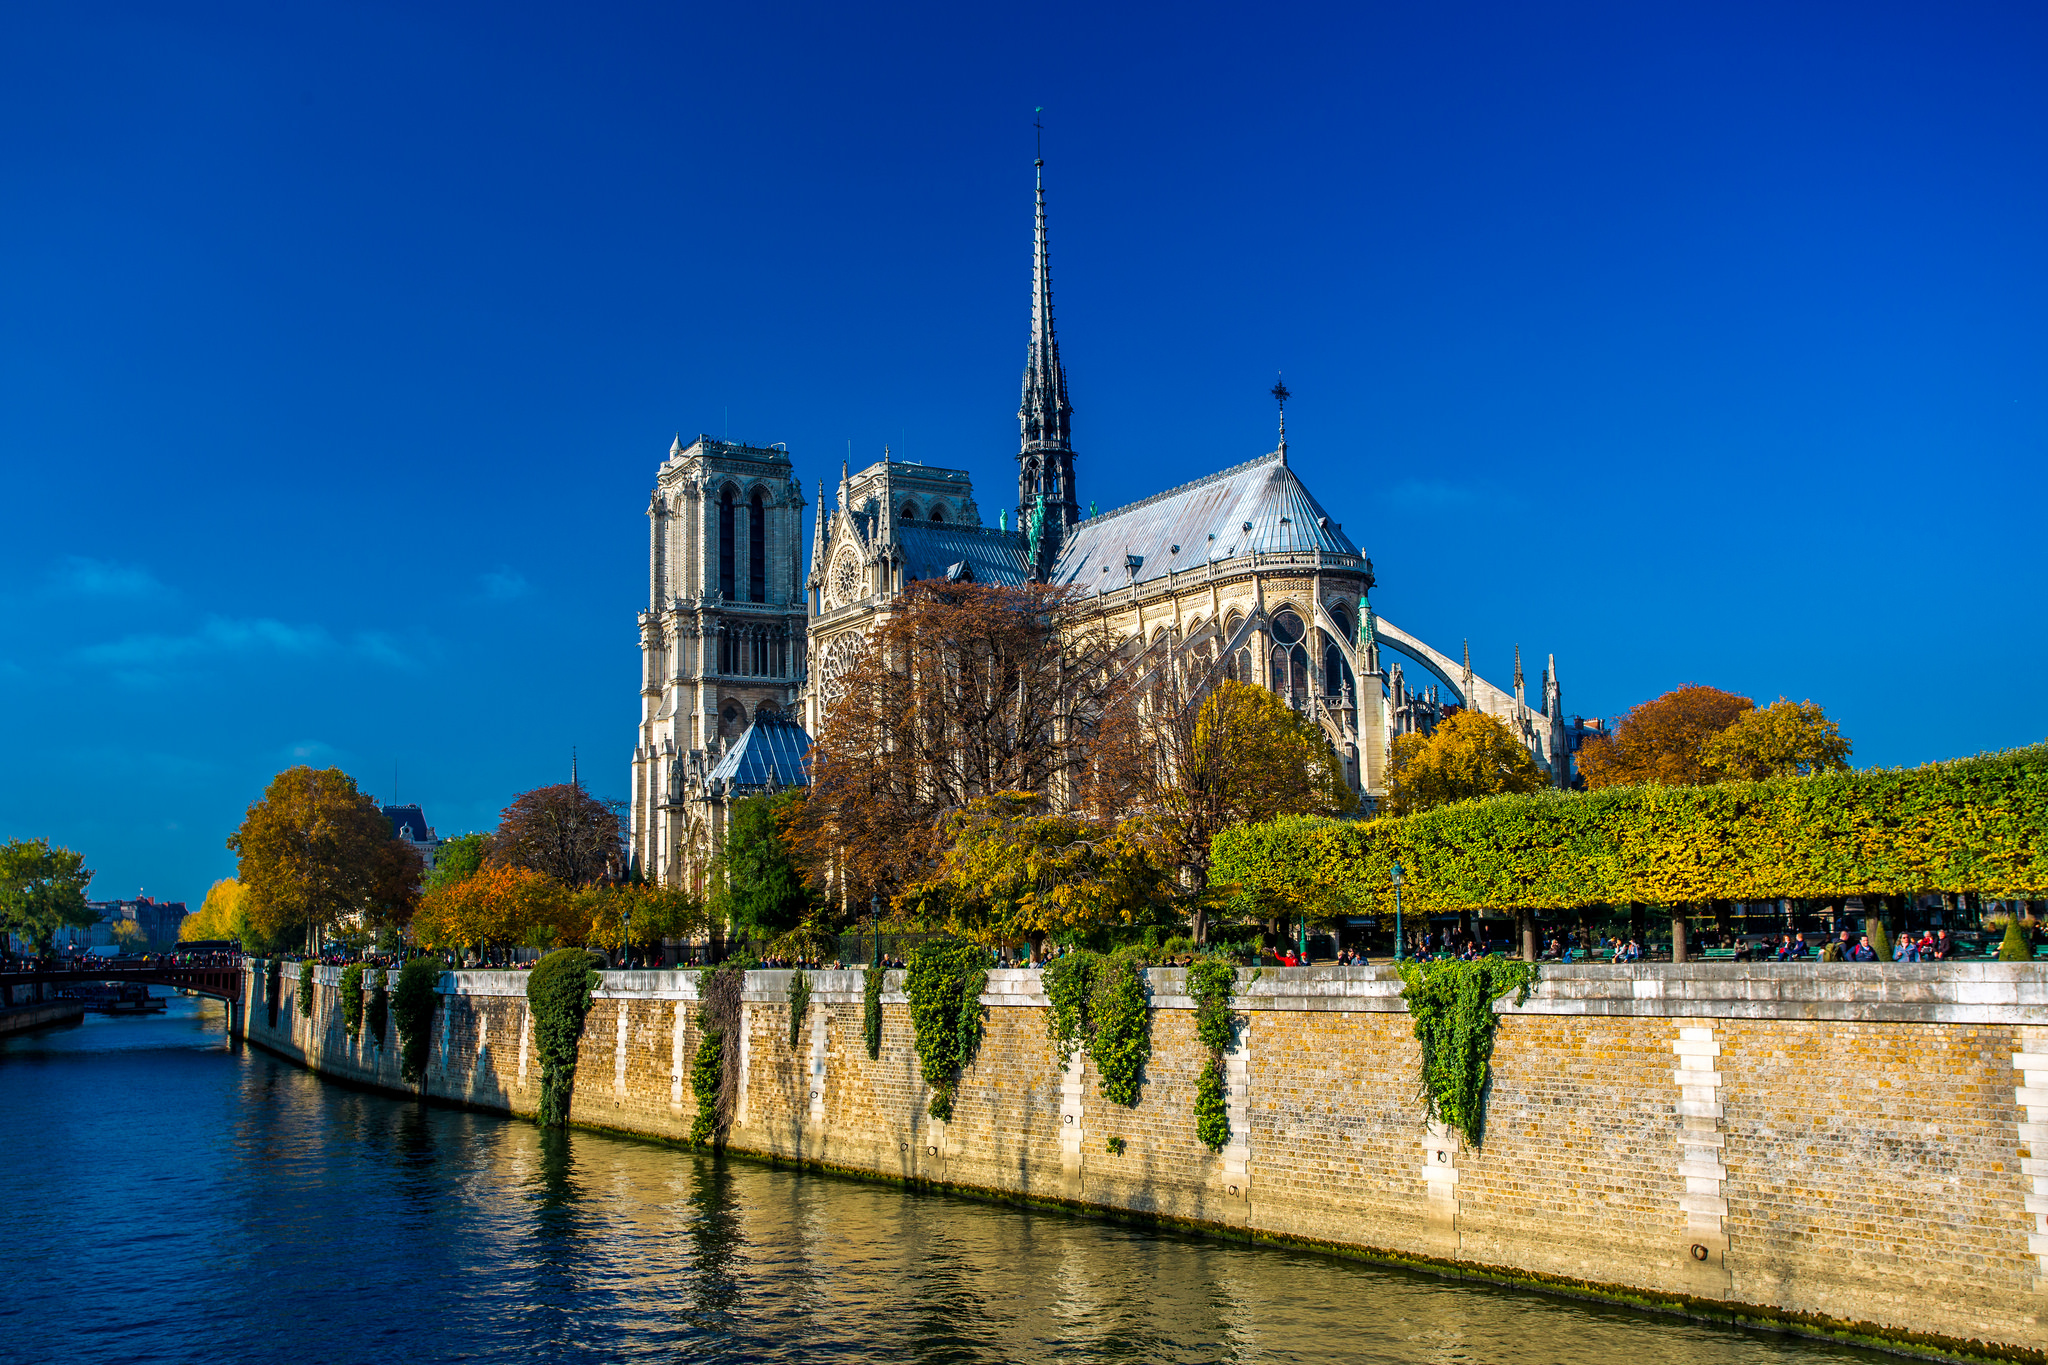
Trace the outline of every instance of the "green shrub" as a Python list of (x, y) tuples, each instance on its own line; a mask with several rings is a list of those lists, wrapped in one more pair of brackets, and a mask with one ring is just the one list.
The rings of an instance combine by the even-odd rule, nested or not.
[(978, 1051), (985, 1008), (978, 1000), (987, 980), (987, 953), (972, 943), (950, 938), (933, 938), (918, 944), (909, 954), (905, 988), (922, 1077), (933, 1093), (927, 1110), (933, 1119), (951, 1119), (959, 1073), (972, 1064)]
[(345, 1030), (349, 1038), (356, 1039), (360, 1034), (363, 1021), (364, 1005), (363, 989), (364, 967), (360, 962), (348, 964), (341, 973), (339, 987)]
[(1873, 913), (1866, 916), (1866, 929), (1876, 961), (1887, 962), (1892, 960), (1893, 945), (1881, 914)]
[(297, 998), (297, 1011), (303, 1017), (311, 1018), (313, 1012), (315, 961), (309, 957), (301, 963), (298, 979)]
[(1517, 1003), (1524, 1001), (1537, 973), (1533, 964), (1491, 956), (1470, 961), (1452, 959), (1400, 963), (1399, 971), (1404, 983), (1403, 997), (1415, 1021), (1413, 1032), (1422, 1045), (1421, 1093), (1427, 1119), (1437, 1120), (1461, 1133), (1474, 1148), (1481, 1143), (1484, 1120), (1483, 1110), (1498, 1017), (1492, 1003), (1512, 990), (1518, 992)]
[(598, 974), (591, 952), (581, 948), (566, 948), (547, 954), (528, 974), (526, 993), (532, 1015), (535, 1046), (541, 1073), (541, 1093), (537, 1119), (542, 1127), (565, 1127), (570, 1111), (580, 1041)]
[(2017, 916), (2007, 918), (2005, 932), (1997, 952), (1997, 960), (2006, 961), (2028, 962), (2033, 960), (2033, 952), (2031, 944)]
[(393, 995), (393, 1005), (400, 1045), (401, 1075), (408, 1084), (424, 1084), (433, 1017), (438, 1001), (437, 988), (445, 967), (437, 957), (421, 957), (405, 962)]
[(704, 1029), (693, 1058), (690, 1081), (696, 1102), (696, 1113), (688, 1140), (694, 1145), (703, 1145), (713, 1140), (719, 1128), (719, 1103), (723, 1066), (723, 1035), (715, 1029)]

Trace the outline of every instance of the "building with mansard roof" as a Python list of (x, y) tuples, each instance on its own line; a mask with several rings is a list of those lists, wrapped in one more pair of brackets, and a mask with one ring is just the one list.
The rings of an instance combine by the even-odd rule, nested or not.
[(1460, 662), (1377, 616), (1370, 603), (1373, 563), (1289, 466), (1282, 385), (1273, 390), (1281, 412), (1276, 449), (1118, 509), (1082, 513), (1068, 387), (1055, 334), (1042, 158), (1037, 163), (1031, 327), (1020, 400), (1016, 503), (984, 525), (968, 473), (887, 458), (856, 472), (844, 464), (829, 504), (820, 481), (806, 573), (797, 548), (803, 503), (785, 452), (698, 439), (673, 446), (651, 502), (650, 609), (642, 613), (643, 719), (634, 761), (633, 856), (664, 880), (695, 880), (723, 832), (723, 812), (735, 789), (716, 778), (756, 724), (771, 726), (785, 748), (797, 722), (815, 734), (861, 641), (913, 582), (938, 579), (1070, 585), (1091, 593), (1103, 622), (1141, 646), (1169, 645), (1223, 666), (1238, 679), (1271, 687), (1323, 726), (1362, 795), (1384, 796), (1393, 738), (1432, 727), (1450, 707), (1479, 709), (1508, 723), (1557, 786), (1571, 781), (1572, 730), (1564, 718), (1553, 658), (1533, 703), (1526, 697), (1518, 646), (1512, 690), (1490, 684)]

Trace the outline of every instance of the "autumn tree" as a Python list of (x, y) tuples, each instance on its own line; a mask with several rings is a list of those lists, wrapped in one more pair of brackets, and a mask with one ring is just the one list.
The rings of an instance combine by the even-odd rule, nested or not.
[(1016, 791), (1040, 793), (1092, 816), (1116, 800), (1102, 788), (1093, 758), (1106, 731), (1127, 723), (1132, 659), (1124, 655), (1081, 591), (1057, 586), (922, 582), (913, 584), (832, 684), (825, 721), (810, 751), (811, 789), (790, 826), (792, 846), (816, 882), (831, 885), (842, 908), (864, 906), (872, 893), (887, 900), (937, 867), (946, 849), (946, 818), (985, 797)]
[(1097, 824), (1072, 813), (1052, 812), (1043, 794), (1018, 792), (984, 797), (948, 817), (945, 853), (930, 875), (906, 888), (898, 900), (921, 924), (987, 945), (1015, 946), (1028, 940), (1035, 951), (1046, 935), (1062, 929), (1141, 921), (1170, 887), (1138, 830), (1128, 823), (1118, 826)]
[(1705, 759), (1706, 745), (1754, 707), (1753, 700), (1708, 686), (1689, 684), (1632, 708), (1610, 737), (1591, 737), (1580, 749), (1577, 763), (1589, 789), (1645, 783), (1665, 785), (1695, 785), (1715, 782), (1723, 775)]
[(519, 795), (504, 811), (491, 845), (491, 856), (499, 862), (543, 873), (572, 888), (620, 878), (624, 866), (618, 803), (602, 801), (590, 795), (578, 781), (535, 789)]
[(181, 942), (204, 941), (238, 941), (249, 947), (257, 943), (257, 936), (249, 921), (244, 890), (238, 879), (224, 878), (216, 881), (209, 889), (199, 910), (190, 913), (181, 921), (179, 935)]
[(575, 893), (552, 876), (526, 868), (490, 861), (468, 878), (430, 887), (411, 922), (414, 939), (422, 946), (433, 950), (524, 947), (541, 950), (582, 944), (587, 936), (590, 919), (576, 903)]
[(1749, 780), (1808, 775), (1818, 772), (1847, 770), (1851, 744), (1841, 733), (1839, 723), (1826, 718), (1821, 707), (1812, 701), (1793, 703), (1782, 697), (1770, 707), (1746, 712), (1702, 747), (1702, 763), (1721, 776)]
[(358, 790), (352, 778), (338, 769), (317, 771), (302, 765), (277, 774), (226, 845), (239, 856), (237, 879), (245, 894), (249, 926), (271, 949), (303, 936), (311, 943), (317, 928), (355, 919), (368, 927), (405, 924), (414, 910), (422, 870), (418, 854), (396, 835), (374, 799)]
[(1535, 791), (1546, 785), (1546, 777), (1525, 745), (1502, 720), (1482, 712), (1461, 710), (1446, 717), (1432, 735), (1408, 734), (1395, 738), (1390, 769), (1390, 813), (1400, 815), (1483, 796)]
[(85, 906), (84, 890), (95, 874), (83, 866), (83, 855), (39, 839), (14, 839), (0, 846), (0, 932), (14, 935), (37, 952), (47, 952), (58, 929), (65, 927), (83, 927), (96, 922), (97, 916)]
[(1105, 736), (1101, 767), (1123, 791), (1138, 823), (1133, 832), (1146, 843), (1184, 902), (1196, 941), (1206, 941), (1212, 840), (1231, 825), (1289, 814), (1339, 815), (1356, 809), (1357, 799), (1346, 781), (1342, 762), (1320, 724), (1269, 689), (1232, 680), (1192, 652), (1161, 646), (1151, 652), (1137, 690), (1134, 723)]

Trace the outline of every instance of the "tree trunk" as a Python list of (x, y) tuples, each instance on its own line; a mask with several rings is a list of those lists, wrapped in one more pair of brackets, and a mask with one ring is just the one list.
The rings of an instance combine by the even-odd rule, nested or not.
[(1520, 926), (1521, 956), (1523, 960), (1534, 963), (1538, 957), (1536, 917), (1533, 909), (1524, 908), (1517, 910), (1517, 918)]
[(1674, 914), (1672, 921), (1672, 960), (1674, 964), (1688, 961), (1688, 945), (1687, 940), (1688, 918), (1685, 914)]

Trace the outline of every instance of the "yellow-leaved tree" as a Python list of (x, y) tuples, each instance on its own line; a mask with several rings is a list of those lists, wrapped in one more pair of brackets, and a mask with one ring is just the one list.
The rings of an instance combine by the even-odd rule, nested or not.
[(1130, 825), (1103, 826), (1071, 813), (1053, 813), (1043, 795), (1009, 791), (980, 799), (947, 818), (945, 851), (935, 872), (903, 890), (894, 904), (924, 925), (989, 945), (1015, 946), (1028, 941), (1036, 948), (1045, 935), (1058, 930), (1137, 921), (1165, 891), (1167, 879)]
[(1440, 722), (1432, 735), (1402, 734), (1394, 742), (1390, 778), (1390, 814), (1404, 815), (1478, 797), (1541, 790), (1545, 777), (1525, 745), (1503, 721), (1479, 711), (1457, 711)]
[(1839, 723), (1826, 718), (1821, 707), (1810, 700), (1795, 704), (1782, 697), (1770, 707), (1741, 714), (1727, 728), (1706, 742), (1701, 751), (1702, 763), (1716, 772), (1739, 781), (1810, 775), (1818, 772), (1847, 770), (1851, 742), (1841, 734)]
[(223, 940), (238, 941), (249, 947), (257, 942), (249, 921), (244, 890), (240, 882), (233, 878), (224, 878), (216, 881), (209, 889), (199, 910), (186, 915), (180, 923), (180, 942)]

